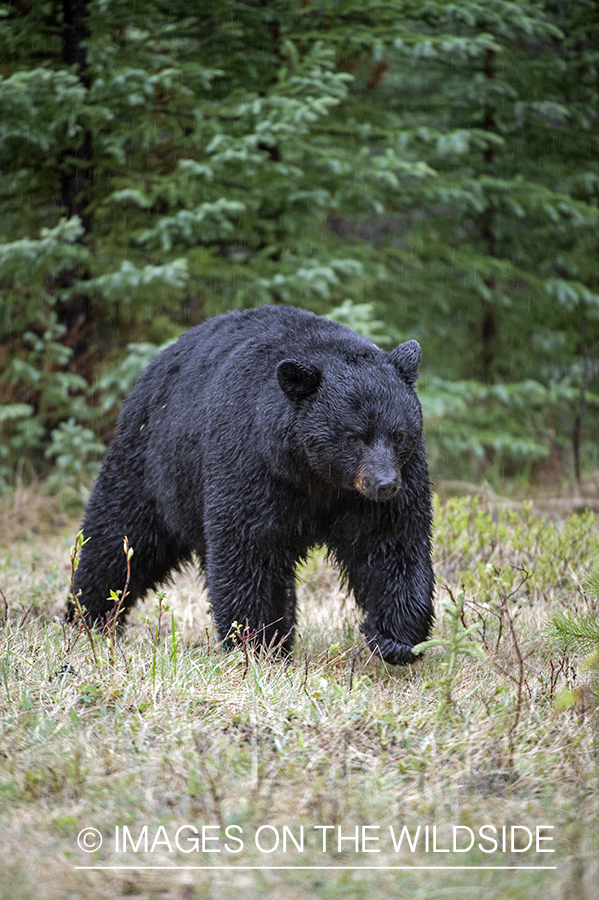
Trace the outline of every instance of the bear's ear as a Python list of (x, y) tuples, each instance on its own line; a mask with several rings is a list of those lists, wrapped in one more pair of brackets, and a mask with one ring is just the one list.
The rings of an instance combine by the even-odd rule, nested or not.
[(418, 342), (414, 340), (410, 340), (397, 346), (389, 355), (390, 359), (395, 366), (401, 376), (408, 385), (413, 385), (418, 377), (418, 369), (421, 358), (422, 351)]
[(277, 379), (282, 390), (293, 400), (300, 400), (306, 398), (317, 390), (321, 381), (321, 373), (315, 366), (307, 366), (295, 360), (288, 360), (280, 361), (276, 369)]

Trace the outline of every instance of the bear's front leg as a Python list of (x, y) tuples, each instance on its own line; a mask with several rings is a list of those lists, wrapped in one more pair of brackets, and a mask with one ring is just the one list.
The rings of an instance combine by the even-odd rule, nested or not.
[(434, 581), (429, 542), (425, 540), (407, 544), (402, 540), (395, 539), (382, 542), (375, 547), (362, 546), (343, 556), (336, 550), (337, 558), (358, 604), (367, 614), (361, 627), (370, 647), (387, 662), (394, 664), (413, 662), (416, 658), (412, 651), (414, 646), (428, 638), (434, 617), (432, 600)]
[(242, 542), (233, 533), (218, 539), (212, 535), (208, 545), (206, 559), (206, 582), (210, 603), (224, 647), (231, 648), (240, 640), (266, 647), (274, 647), (288, 652), (293, 646), (296, 602), (294, 562), (272, 546), (270, 553), (252, 543)]

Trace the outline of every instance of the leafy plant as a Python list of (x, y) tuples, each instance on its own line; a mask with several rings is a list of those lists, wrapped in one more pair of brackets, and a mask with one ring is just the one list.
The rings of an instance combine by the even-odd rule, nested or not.
[(565, 612), (558, 612), (552, 616), (548, 632), (550, 636), (569, 653), (578, 653), (583, 655), (582, 670), (589, 673), (589, 683), (575, 690), (566, 688), (557, 695), (555, 701), (558, 708), (565, 709), (581, 706), (589, 707), (593, 722), (596, 739), (596, 751), (599, 755), (599, 724), (596, 719), (599, 708), (599, 626), (596, 608), (599, 604), (599, 565), (595, 565), (588, 574), (582, 586), (587, 596), (595, 608), (592, 612), (575, 615)]
[(464, 618), (465, 593), (462, 587), (455, 596), (451, 588), (446, 588), (448, 596), (443, 600), (441, 625), (446, 633), (442, 636), (433, 638), (414, 646), (413, 653), (418, 654), (430, 649), (439, 649), (441, 658), (440, 665), (443, 674), (437, 679), (427, 682), (425, 686), (429, 688), (434, 687), (439, 690), (439, 715), (441, 719), (454, 713), (455, 707), (452, 692), (460, 657), (482, 660), (485, 656), (483, 648), (473, 637), (479, 630), (479, 622), (466, 626)]
[(82, 491), (88, 486), (99, 470), (101, 458), (105, 450), (104, 444), (98, 439), (92, 430), (76, 422), (73, 417), (63, 422), (51, 432), (51, 441), (45, 452), (46, 457), (54, 460), (54, 469), (45, 484), (45, 490), (50, 493), (60, 491), (64, 492), (65, 488), (70, 489), (75, 496), (75, 501), (80, 500)]

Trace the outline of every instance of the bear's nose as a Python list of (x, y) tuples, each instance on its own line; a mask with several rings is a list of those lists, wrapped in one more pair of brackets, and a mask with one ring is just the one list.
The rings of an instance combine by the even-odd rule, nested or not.
[(371, 500), (378, 502), (389, 500), (397, 493), (401, 484), (401, 475), (391, 448), (381, 441), (377, 441), (371, 447), (367, 447), (361, 461), (354, 484), (358, 491)]
[(394, 472), (386, 477), (381, 478), (374, 486), (373, 484), (375, 499), (378, 501), (385, 501), (392, 498), (397, 492), (400, 486), (400, 478), (398, 473)]
[(383, 502), (392, 498), (397, 492), (401, 485), (401, 477), (398, 471), (393, 470), (383, 474), (379, 473), (367, 473), (362, 470), (358, 475), (355, 482), (355, 487), (365, 496), (369, 499), (378, 502)]

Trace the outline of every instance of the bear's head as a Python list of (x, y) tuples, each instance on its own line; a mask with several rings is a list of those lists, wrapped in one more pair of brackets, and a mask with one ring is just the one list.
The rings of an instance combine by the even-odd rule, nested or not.
[(371, 501), (383, 502), (391, 499), (401, 487), (401, 471), (414, 452), (422, 433), (422, 411), (414, 389), (421, 355), (420, 345), (413, 340), (400, 345), (388, 354), (371, 345), (351, 351), (332, 348), (325, 358), (316, 362), (285, 359), (278, 364), (276, 371), (278, 383), (293, 409), (291, 433), (294, 459), (312, 476), (316, 476), (334, 488), (358, 492)]

